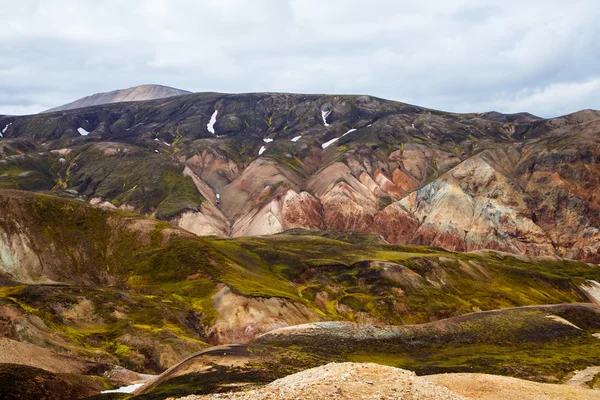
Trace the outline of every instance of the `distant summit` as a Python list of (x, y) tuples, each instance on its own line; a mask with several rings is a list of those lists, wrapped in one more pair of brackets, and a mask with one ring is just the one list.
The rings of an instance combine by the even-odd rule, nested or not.
[(192, 93), (187, 91), (160, 85), (141, 85), (135, 87), (107, 92), (94, 94), (77, 100), (70, 103), (43, 111), (43, 113), (68, 110), (98, 105), (121, 102), (150, 100), (163, 98), (182, 95)]

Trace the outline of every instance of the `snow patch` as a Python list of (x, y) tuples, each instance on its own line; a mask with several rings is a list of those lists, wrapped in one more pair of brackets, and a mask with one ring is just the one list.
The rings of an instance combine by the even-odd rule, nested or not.
[(155, 153), (159, 153), (159, 150), (155, 149), (154, 151)]
[(81, 127), (76, 130), (80, 133), (81, 136), (86, 136), (90, 133), (88, 131)]
[(259, 150), (258, 154), (259, 156), (263, 154), (264, 152), (265, 150), (266, 152), (266, 146), (261, 146), (261, 148)]
[(137, 389), (144, 385), (143, 383), (136, 383), (138, 384), (133, 384), (128, 386), (124, 386), (117, 389), (111, 390), (101, 391), (102, 394), (107, 393), (132, 393)]
[(8, 129), (12, 124), (13, 123), (10, 123), (4, 127), (1, 134), (0, 133), (0, 137), (4, 137), (3, 135), (5, 134)]
[(267, 143), (273, 142), (273, 139), (268, 138), (264, 138), (263, 140), (266, 144)]
[(349, 130), (342, 135), (342, 137), (347, 135), (348, 134), (357, 130), (358, 129), (351, 129)]
[(157, 138), (153, 139), (156, 141), (159, 141), (159, 139)]
[(335, 142), (339, 140), (339, 138), (334, 138), (336, 139), (333, 139), (329, 141), (322, 144), (322, 148), (324, 149), (328, 147)]
[(216, 193), (216, 198), (219, 199), (220, 199), (220, 194), (218, 193)]
[(414, 122), (412, 125), (411, 123), (412, 128), (415, 128)]
[(327, 122), (326, 118), (330, 115), (331, 111), (326, 111), (322, 110), (321, 113), (324, 125), (325, 127), (329, 126), (329, 124)]
[(367, 127), (371, 127), (372, 125), (373, 124), (369, 124), (368, 126), (367, 124)]
[(303, 136), (297, 136), (293, 138), (292, 137), (291, 142), (296, 142)]
[(216, 122), (218, 111), (219, 110), (215, 110), (211, 117), (211, 118), (208, 124), (207, 125), (207, 129), (210, 133), (215, 134), (214, 125)]

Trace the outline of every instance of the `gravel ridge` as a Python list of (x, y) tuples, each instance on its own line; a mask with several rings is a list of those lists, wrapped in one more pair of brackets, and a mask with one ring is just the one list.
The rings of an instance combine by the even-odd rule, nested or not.
[(298, 399), (368, 399), (439, 400), (468, 400), (466, 397), (459, 395), (418, 376), (413, 372), (372, 363), (332, 363), (300, 372), (277, 380), (262, 388), (243, 392), (214, 394), (208, 395), (193, 395), (180, 398), (178, 400), (198, 400), (221, 399), (248, 400), (261, 399), (269, 400)]

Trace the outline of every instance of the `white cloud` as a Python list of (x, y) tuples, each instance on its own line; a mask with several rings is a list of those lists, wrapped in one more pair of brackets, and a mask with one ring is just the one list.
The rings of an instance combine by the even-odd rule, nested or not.
[(373, 0), (367, 3), (357, 0), (259, 0), (251, 2), (236, 0), (185, 1), (147, 0), (93, 2), (70, 0), (60, 2), (0, 0), (5, 17), (0, 35), (0, 113), (46, 109), (92, 93), (148, 83), (158, 83), (195, 91), (245, 92), (252, 91), (272, 91), (369, 94), (450, 111), (483, 111), (482, 107), (493, 107), (498, 111), (530, 111), (547, 117), (584, 108), (600, 108), (600, 97), (586, 94), (586, 89), (600, 78), (600, 25), (596, 23), (600, 14), (600, 5), (593, 0), (547, 1), (436, 0), (423, 2)]
[(46, 105), (34, 104), (25, 105), (13, 104), (3, 105), (0, 108), (3, 112), (0, 114), (7, 115), (27, 115), (36, 114), (45, 109), (46, 109)]
[(598, 93), (600, 93), (600, 77), (580, 82), (556, 83), (540, 88), (528, 89), (524, 89), (514, 93), (503, 93), (496, 98), (479, 105), (473, 104), (465, 104), (460, 107), (471, 107), (470, 109), (474, 111), (493, 110), (502, 110), (506, 112), (513, 113), (524, 111), (528, 111), (534, 114), (544, 116), (548, 115), (555, 116), (563, 115), (586, 108), (585, 104), (597, 104)]

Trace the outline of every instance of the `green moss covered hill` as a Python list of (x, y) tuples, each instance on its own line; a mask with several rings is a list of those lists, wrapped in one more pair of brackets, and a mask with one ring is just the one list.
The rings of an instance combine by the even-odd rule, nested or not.
[[(29, 342), (66, 354), (90, 360), (119, 365), (142, 372), (160, 372), (189, 355), (230, 338), (233, 333), (253, 327), (259, 335), (261, 326), (251, 315), (233, 325), (221, 326), (229, 314), (221, 299), (256, 310), (256, 319), (281, 316), (279, 325), (323, 321), (353, 321), (371, 324), (415, 324), (485, 310), (531, 305), (587, 302), (586, 294), (581, 288), (587, 281), (600, 279), (600, 270), (595, 266), (573, 261), (529, 261), (498, 253), (460, 254), (433, 248), (392, 246), (372, 235), (298, 231), (267, 237), (228, 239), (209, 237), (200, 238), (163, 222), (119, 211), (109, 211), (72, 200), (45, 195), (3, 190), (0, 194), (0, 249), (2, 260), (0, 309), (7, 323), (3, 325), (2, 335), (12, 339)], [(296, 314), (285, 314), (286, 309), (301, 310)]]

